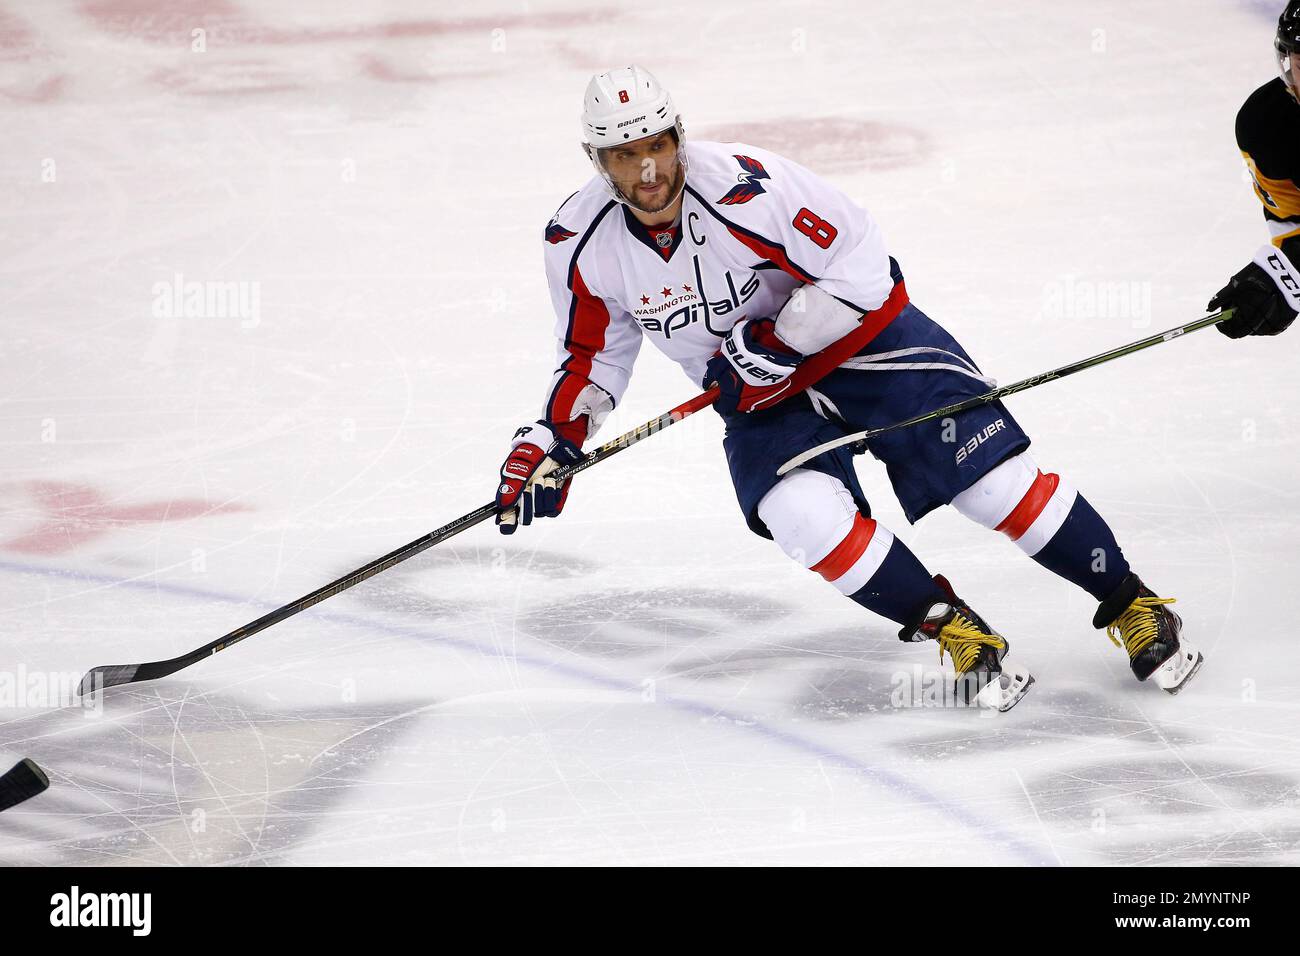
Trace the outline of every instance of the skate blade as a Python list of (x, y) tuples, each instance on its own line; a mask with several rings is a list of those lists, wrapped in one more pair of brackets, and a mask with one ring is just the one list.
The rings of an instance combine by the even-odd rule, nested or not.
[(1185, 641), (1180, 643), (1179, 651), (1162, 664), (1151, 676), (1155, 683), (1164, 690), (1172, 695), (1177, 695), (1198, 672), (1205, 659), (1199, 650), (1189, 645)]
[(1034, 682), (1034, 678), (1028, 671), (1021, 668), (1004, 668), (997, 679), (986, 684), (975, 697), (975, 702), (980, 708), (1005, 713), (1017, 704), (1026, 694)]

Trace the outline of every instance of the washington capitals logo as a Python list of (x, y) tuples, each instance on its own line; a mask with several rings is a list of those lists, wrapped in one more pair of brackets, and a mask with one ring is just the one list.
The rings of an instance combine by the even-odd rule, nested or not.
[(545, 229), (545, 238), (548, 243), (557, 244), (574, 236), (576, 233), (566, 229), (553, 220)]
[(717, 203), (725, 205), (745, 203), (766, 191), (760, 181), (771, 178), (760, 162), (747, 156), (735, 155), (736, 160), (744, 171), (740, 174), (738, 184), (730, 189)]

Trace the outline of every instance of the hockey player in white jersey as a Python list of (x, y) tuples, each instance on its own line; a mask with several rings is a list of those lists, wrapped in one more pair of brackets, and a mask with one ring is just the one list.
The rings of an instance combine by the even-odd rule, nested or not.
[[(557, 323), (558, 359), (541, 417), (517, 430), (497, 488), (501, 532), (562, 511), (571, 484), (546, 477), (557, 467), (581, 458), (581, 446), (622, 398), (644, 338), (678, 363), (693, 383), (722, 389), (715, 406), (726, 422), (725, 451), (739, 503), (748, 525), (863, 607), (898, 623), (902, 641), (935, 640), (955, 664), (960, 698), (1007, 710), (1023, 697), (1034, 679), (1005, 661), (1009, 643), (886, 528), (872, 519), (847, 447), (826, 453), (779, 478), (775, 470), (791, 456), (849, 432), (887, 425), (986, 391), (991, 382), (951, 336), (910, 303), (900, 267), (889, 255), (877, 223), (842, 193), (799, 165), (756, 146), (688, 141), (671, 97), (648, 71), (634, 66), (594, 76), (585, 93), (583, 117), (584, 147), (598, 174), (563, 203), (545, 229), (545, 262)], [(1108, 525), (1066, 479), (1041, 469), (1028, 452), (1029, 440), (1006, 409), (997, 403), (869, 440), (866, 446), (884, 465), (909, 522), (946, 503), (976, 522), (1009, 535), (1036, 562), (1088, 591), (1100, 603), (1093, 623), (1127, 651), (1134, 675), (1176, 693), (1197, 670), (1202, 656), (1181, 637), (1181, 620), (1130, 568)]]

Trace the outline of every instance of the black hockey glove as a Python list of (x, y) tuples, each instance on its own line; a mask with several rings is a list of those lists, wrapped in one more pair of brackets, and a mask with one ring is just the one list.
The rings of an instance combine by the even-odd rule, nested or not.
[[(1250, 335), (1277, 335), (1289, 327), (1296, 317), (1296, 307), (1300, 302), (1300, 290), (1284, 256), (1275, 252), (1268, 256), (1268, 269), (1259, 263), (1260, 256), (1235, 275), (1224, 288), (1217, 293), (1206, 308), (1210, 311), (1232, 308), (1235, 315), (1215, 326), (1226, 336), (1235, 339)], [(1283, 291), (1288, 288), (1293, 290), (1290, 296)]]

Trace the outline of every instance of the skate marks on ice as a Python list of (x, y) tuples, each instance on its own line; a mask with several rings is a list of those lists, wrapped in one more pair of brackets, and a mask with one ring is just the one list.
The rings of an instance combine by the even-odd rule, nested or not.
[[(1196, 707), (1194, 694), (1173, 702), (1152, 693), (1149, 707), (1141, 703), (1146, 687), (1123, 685), (1116, 694), (1041, 681), (1017, 713), (988, 720), (958, 711), (891, 707), (888, 700), (895, 687), (870, 670), (846, 668), (819, 673), (795, 710), (826, 722), (856, 722), (865, 716), (910, 714), (908, 721), (875, 722), (868, 731), (891, 749), (904, 761), (971, 774), (1007, 774), (1009, 789), (1020, 788), (1023, 807), (1041, 822), (1063, 863), (1101, 862), (1116, 865), (1284, 865), (1300, 861), (1300, 826), (1293, 821), (1300, 806), (1300, 778), (1284, 750), (1253, 755), (1251, 746), (1223, 744), (1222, 734), (1184, 720), (1185, 710)], [(1151, 714), (1164, 704), (1167, 723)]]
[(1088, 849), (1115, 865), (1294, 865), (1300, 858), (1300, 825), (1295, 822), (1300, 804), (1300, 783), (1295, 774), (1193, 751), (1191, 756), (1143, 750), (1114, 760), (1097, 759), (1041, 772), (1025, 778), (1024, 785), (1040, 819), (1057, 835), (1055, 840)]
[[(358, 596), (376, 611), (414, 613), (440, 625), (483, 623), (483, 614), (491, 613), (497, 630), (511, 630), (545, 646), (593, 660), (627, 661), (641, 678), (671, 679), (682, 685), (745, 681), (764, 675), (802, 675), (833, 662), (832, 674), (872, 674), (870, 687), (861, 688), (863, 713), (874, 709), (867, 699), (889, 701), (874, 688), (887, 687), (900, 659), (918, 660), (916, 647), (898, 642), (890, 625), (863, 617), (862, 626), (823, 631), (798, 616), (808, 610), (772, 594), (746, 589), (690, 584), (656, 587), (609, 587), (608, 566), (579, 557), (537, 549), (506, 554), (499, 548), (447, 548), (433, 558), (434, 567), (404, 567), (385, 574), (383, 587)], [(539, 601), (517, 591), (534, 589), (550, 600)]]
[[(590, 563), (535, 550), (527, 556), (528, 574), (576, 584), (576, 599), (522, 608), (511, 619), (518, 632), (553, 649), (595, 661), (620, 662), (671, 693), (736, 704), (762, 718), (814, 722), (860, 734), (908, 763), (973, 772), (992, 765), (1005, 779), (1006, 798), (1036, 813), (1066, 861), (1124, 864), (1195, 862), (1276, 864), (1300, 859), (1300, 826), (1290, 822), (1300, 801), (1300, 778), (1281, 757), (1256, 760), (1240, 748), (1224, 747), (1215, 731), (1185, 719), (1196, 698), (1170, 700), (1125, 682), (1113, 690), (1042, 682), (1018, 713), (988, 719), (965, 711), (918, 705), (917, 687), (951, 679), (932, 657), (933, 647), (899, 643), (888, 626), (864, 619), (861, 627), (819, 628), (807, 609), (778, 598), (720, 586), (591, 590), (587, 576), (599, 570)], [(500, 555), (448, 553), (441, 558), (447, 566), (489, 563)], [(900, 686), (912, 688), (911, 706), (898, 706)], [(411, 571), (403, 587), (421, 588), (420, 571)]]
[[(592, 657), (643, 659), (659, 654), (673, 660), (685, 649), (697, 648), (733, 634), (737, 621), (756, 616), (767, 619), (788, 614), (790, 609), (770, 600), (711, 588), (674, 588), (599, 592), (561, 606), (545, 607), (519, 615), (518, 626), (530, 636), (555, 648)], [(712, 663), (735, 667), (740, 651), (735, 649)], [(665, 664), (664, 671), (671, 675), (678, 670), (675, 664)]]
[[(605, 586), (607, 566), (581, 557), (535, 549), (525, 552), (470, 547), (442, 549), (422, 566), (398, 568), (384, 574), (381, 586), (355, 592), (362, 602), (377, 611), (414, 615), (436, 625), (482, 625), (489, 614), (495, 629), (515, 631), (556, 650), (595, 659), (642, 659), (661, 654), (673, 657), (716, 641), (729, 645), (739, 623), (756, 620), (771, 621), (787, 617), (795, 608), (770, 597), (716, 587), (612, 588)], [(738, 646), (729, 661), (744, 652)]]
[[(617, 676), (618, 685), (634, 689), (650, 680), (663, 700), (796, 732), (824, 754), (863, 753), (873, 763), (905, 773), (933, 793), (964, 794), (968, 774), (985, 778), (978, 800), (1038, 819), (1059, 860), (1069, 863), (1278, 862), (1295, 859), (1299, 827), (1292, 826), (1299, 778), (1286, 770), (1285, 756), (1242, 756), (1181, 719), (1187, 711), (1150, 704), (1137, 686), (1113, 693), (1043, 684), (1017, 712), (990, 719), (949, 709), (897, 708), (890, 696), (899, 673), (939, 673), (932, 646), (904, 645), (886, 625), (828, 627), (802, 602), (721, 586), (615, 588), (593, 562), (558, 553), (466, 547), (397, 569), (348, 593), (346, 614), (327, 608), (318, 613), (352, 629), (376, 621), (365, 654), (390, 641), (447, 643), (559, 666), (564, 673)], [(109, 695), (101, 723), (89, 723), (79, 713), (55, 712), (0, 725), (0, 750), (37, 752), (55, 780), (51, 792), (0, 827), (0, 863), (272, 863), (308, 852), (328, 857), (336, 839), (369, 847), (386, 802), (398, 828), (437, 810), (428, 800), (463, 801), (462, 782), (402, 736), (441, 700), (415, 693), (375, 703), (284, 705), (248, 689), (206, 688), (198, 672)], [(501, 734), (519, 733), (517, 713), (498, 714)], [(353, 637), (327, 651), (346, 660)], [(538, 687), (542, 700), (568, 692)], [(321, 696), (336, 699), (337, 688), (321, 684)], [(298, 641), (287, 634), (279, 660)], [(393, 767), (405, 782), (392, 791)]]
[[(336, 834), (350, 789), (367, 786), (367, 772), (376, 760), (389, 758), (419, 714), (437, 704), (428, 700), (288, 708), (244, 700), (237, 692), (194, 693), (180, 681), (162, 681), (146, 692), (114, 692), (107, 706), (109, 715), (92, 724), (78, 712), (58, 711), (5, 725), (0, 749), (19, 750), (32, 740), (51, 770), (52, 788), (38, 801), (6, 815), (0, 830), (0, 865), (73, 865), (272, 864), (304, 844), (314, 843), (319, 828), (327, 819)], [(369, 815), (351, 810), (357, 818), (347, 825), (363, 830)]]

